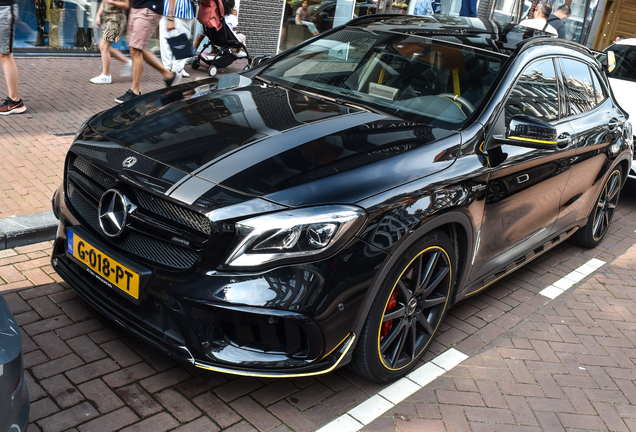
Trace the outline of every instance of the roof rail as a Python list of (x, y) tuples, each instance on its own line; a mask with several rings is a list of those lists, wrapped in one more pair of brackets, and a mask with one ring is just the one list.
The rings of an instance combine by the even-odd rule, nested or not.
[(346, 23), (346, 25), (356, 25), (367, 22), (374, 22), (379, 21), (383, 19), (394, 18), (413, 18), (418, 17), (413, 15), (408, 15), (389, 13), (382, 13), (384, 14), (365, 15), (355, 18)]
[(555, 46), (561, 46), (572, 49), (577, 50), (586, 54), (593, 56), (592, 50), (587, 47), (576, 42), (555, 38), (552, 36), (535, 36), (522, 41), (518, 45), (516, 50), (520, 53), (534, 46), (548, 45)]

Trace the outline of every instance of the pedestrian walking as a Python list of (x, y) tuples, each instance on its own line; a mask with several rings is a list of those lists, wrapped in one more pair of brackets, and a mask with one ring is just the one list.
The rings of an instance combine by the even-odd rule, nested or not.
[(559, 38), (566, 39), (566, 30), (564, 21), (570, 16), (571, 12), (571, 8), (566, 4), (564, 4), (559, 7), (548, 17), (547, 21), (550, 25), (556, 29)]
[[(116, 103), (122, 103), (141, 95), (140, 86), (144, 68), (144, 62), (162, 74), (167, 88), (178, 84), (181, 79), (181, 75), (167, 70), (156, 56), (146, 48), (147, 44), (157, 28), (161, 19), (163, 10), (163, 0), (132, 0), (132, 6), (129, 14), (127, 31), (129, 38), (129, 45), (132, 62), (132, 86), (125, 94), (115, 99)], [(174, 16), (175, 0), (169, 0), (167, 30), (171, 31), (175, 29)]]
[(95, 84), (110, 84), (112, 81), (110, 70), (111, 64), (111, 56), (123, 63), (121, 74), (122, 78), (131, 76), (132, 70), (132, 61), (126, 58), (122, 53), (111, 46), (113, 42), (118, 42), (122, 36), (127, 22), (125, 11), (130, 8), (130, 0), (103, 0), (100, 5), (94, 21), (95, 28), (101, 28), (101, 37), (99, 45), (102, 61), (102, 73), (89, 81)]
[[(167, 40), (168, 38), (177, 36), (181, 34), (186, 34), (189, 40), (191, 35), (194, 13), (191, 0), (175, 0), (174, 13), (171, 14), (169, 10), (170, 5), (168, 0), (164, 0), (164, 5), (163, 16), (160, 22), (160, 41), (161, 61), (164, 67), (168, 70), (186, 77), (190, 76), (184, 69), (186, 62), (186, 58), (177, 60), (174, 56)], [(174, 30), (168, 31), (167, 26), (171, 19), (174, 23)], [(173, 19), (167, 16), (172, 15)]]
[(7, 84), (8, 96), (0, 106), (0, 115), (6, 115), (25, 112), (26, 108), (18, 93), (18, 71), (13, 54), (13, 45), (15, 33), (15, 27), (18, 20), (18, 9), (17, 0), (0, 0), (0, 59)]
[(553, 11), (550, 5), (546, 3), (541, 3), (536, 6), (533, 19), (527, 19), (520, 22), (519, 25), (522, 26), (537, 29), (558, 36), (557, 30), (547, 22), (547, 19)]

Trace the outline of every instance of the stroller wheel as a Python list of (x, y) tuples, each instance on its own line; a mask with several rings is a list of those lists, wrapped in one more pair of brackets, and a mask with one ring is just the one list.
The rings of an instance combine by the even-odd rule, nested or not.
[(191, 66), (193, 70), (198, 70), (201, 64), (198, 58), (192, 61)]
[(214, 66), (210, 66), (208, 70), (208, 74), (211, 76), (215, 76), (217, 72), (217, 68)]

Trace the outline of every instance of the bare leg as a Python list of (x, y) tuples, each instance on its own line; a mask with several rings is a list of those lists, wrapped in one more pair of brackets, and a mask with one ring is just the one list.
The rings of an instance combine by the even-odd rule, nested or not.
[(2, 65), (7, 85), (8, 95), (12, 100), (17, 101), (19, 100), (18, 87), (18, 70), (12, 53), (8, 54), (0, 54), (0, 61)]
[(124, 55), (118, 50), (110, 46), (109, 51), (110, 55), (117, 60), (125, 64), (128, 62), (128, 58)]
[(101, 54), (102, 62), (102, 73), (107, 76), (110, 76), (111, 56), (109, 52), (112, 42), (107, 41), (102, 39), (100, 42), (99, 46)]
[(201, 44), (205, 37), (204, 35), (197, 34), (194, 41), (193, 46), (196, 52), (196, 50), (198, 50), (200, 44)]
[[(165, 69), (161, 61), (149, 50), (145, 49), (143, 52), (143, 60), (145, 60), (148, 65), (160, 72), (165, 79), (171, 79), (174, 77), (174, 73)], [(134, 61), (133, 59), (133, 79), (134, 77)], [(135, 90), (133, 87), (133, 91)], [(141, 80), (141, 74), (140, 77)]]
[(136, 95), (140, 95), (140, 87), (141, 79), (143, 74), (144, 66), (144, 57), (143, 55), (144, 51), (131, 47), (130, 46), (130, 51), (132, 63), (132, 84), (131, 89)]

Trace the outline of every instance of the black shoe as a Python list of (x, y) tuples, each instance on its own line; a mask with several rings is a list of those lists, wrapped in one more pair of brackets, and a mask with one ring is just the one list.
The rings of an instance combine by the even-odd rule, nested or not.
[(22, 100), (15, 101), (8, 97), (4, 101), (0, 107), (0, 115), (8, 115), (18, 113), (22, 113), (26, 111), (26, 108)]
[(119, 97), (115, 99), (115, 102), (120, 104), (135, 98), (140, 95), (141, 95), (141, 91), (139, 94), (135, 94), (132, 90), (129, 89), (124, 95)]
[(174, 76), (170, 79), (165, 79), (166, 87), (171, 87), (177, 85), (181, 80), (182, 76), (178, 73), (173, 73)]

